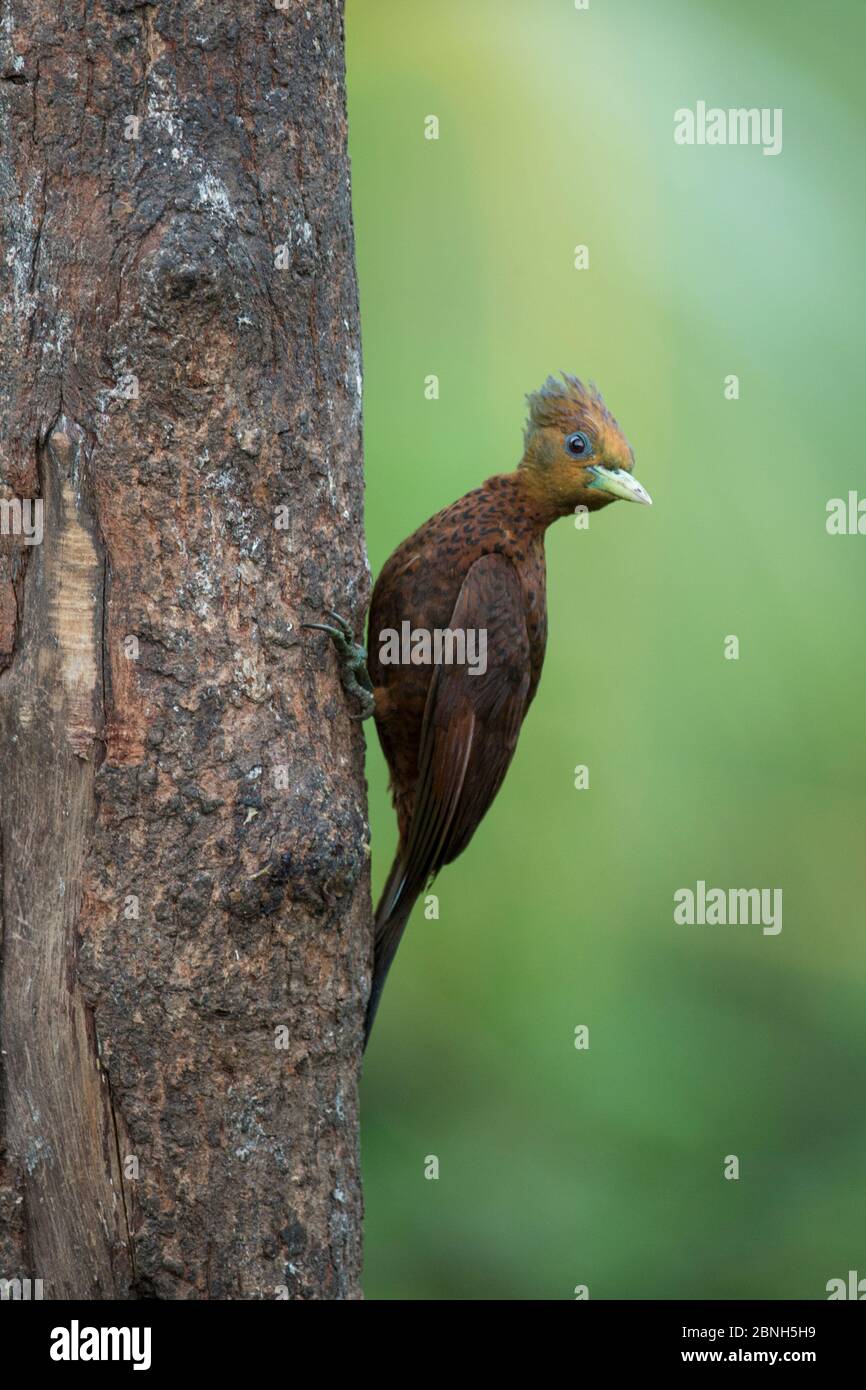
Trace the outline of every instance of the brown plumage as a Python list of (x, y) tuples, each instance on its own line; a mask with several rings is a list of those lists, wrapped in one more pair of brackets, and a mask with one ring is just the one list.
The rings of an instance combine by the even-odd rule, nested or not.
[[(515, 750), (520, 729), (539, 682), (547, 637), (547, 619), (544, 533), (550, 523), (582, 506), (593, 512), (618, 497), (649, 503), (648, 495), (632, 476), (633, 453), (597, 391), (566, 375), (561, 382), (551, 377), (531, 398), (523, 458), (515, 472), (495, 476), (426, 522), (396, 549), (380, 573), (371, 602), (368, 633), (370, 686), (377, 730), (388, 765), (399, 830), (399, 847), (376, 913), (374, 975), (365, 1028), (368, 1038), (384, 982), (413, 904), (431, 878), (465, 849), (500, 788)], [(486, 631), (486, 671), (473, 673), (470, 664), (392, 664), (383, 659), (384, 633), (399, 632), (407, 620), (413, 631)]]

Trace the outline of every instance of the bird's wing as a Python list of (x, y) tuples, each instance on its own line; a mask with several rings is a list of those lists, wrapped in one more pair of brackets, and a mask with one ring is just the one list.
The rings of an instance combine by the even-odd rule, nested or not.
[(478, 560), (466, 574), (449, 624), (451, 631), (486, 630), (486, 671), (472, 675), (469, 665), (437, 665), (427, 696), (419, 753), (418, 777), (409, 835), (379, 920), (387, 920), (402, 897), (415, 898), (431, 875), (462, 852), (498, 792), (514, 752), (526, 708), (530, 679), (530, 653), (523, 596), (518, 575), (511, 560), (493, 553)]

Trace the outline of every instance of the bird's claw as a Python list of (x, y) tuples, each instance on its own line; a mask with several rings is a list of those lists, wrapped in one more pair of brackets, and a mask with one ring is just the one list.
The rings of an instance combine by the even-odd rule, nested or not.
[[(357, 713), (350, 713), (350, 719), (361, 722), (371, 717), (375, 712), (375, 700), (373, 694), (360, 685), (356, 685), (349, 692), (358, 696), (361, 707)], [(346, 690), (350, 688), (345, 686)]]
[(374, 713), (375, 705), (372, 683), (366, 668), (367, 652), (363, 645), (355, 642), (352, 626), (337, 613), (331, 610), (325, 610), (326, 616), (332, 620), (332, 624), (318, 623), (301, 623), (302, 628), (323, 631), (331, 638), (341, 663), (341, 681), (346, 692), (359, 700), (361, 707), (358, 713), (349, 717), (362, 721)]
[(332, 610), (325, 610), (327, 616), (336, 626), (342, 633), (345, 638), (348, 642), (354, 642), (354, 632), (350, 623), (339, 614)]

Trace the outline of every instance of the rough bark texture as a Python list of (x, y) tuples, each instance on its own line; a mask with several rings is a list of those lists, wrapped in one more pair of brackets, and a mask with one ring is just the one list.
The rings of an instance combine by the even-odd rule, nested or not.
[(363, 545), (358, 324), (346, 147), (341, 3), (256, 0), (1, 0), (0, 52), (0, 496), (44, 499), (44, 542), (28, 547), (9, 536), (0, 550), (0, 734), (2, 875), (0, 1277), (42, 1278), (46, 1297), (339, 1298), (358, 1296), (361, 1215), (356, 1092), (369, 957), (368, 857), (362, 734), (349, 718), (329, 643), (301, 635), (298, 624), (332, 605), (360, 625), (369, 582)]

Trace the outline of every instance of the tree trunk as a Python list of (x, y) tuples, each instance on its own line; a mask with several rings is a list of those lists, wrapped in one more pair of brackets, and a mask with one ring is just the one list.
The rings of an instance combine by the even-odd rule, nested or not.
[(341, 0), (256, 0), (6, 0), (0, 25), (0, 498), (42, 498), (44, 541), (8, 535), (0, 559), (3, 1139), (0, 1143), (0, 1277), (43, 1279), (45, 1298), (357, 1298), (361, 1210), (356, 1084), (371, 945), (363, 736), (348, 714), (330, 644), (298, 629), (333, 606), (360, 626), (369, 582), (363, 541), (359, 337), (348, 178)]

